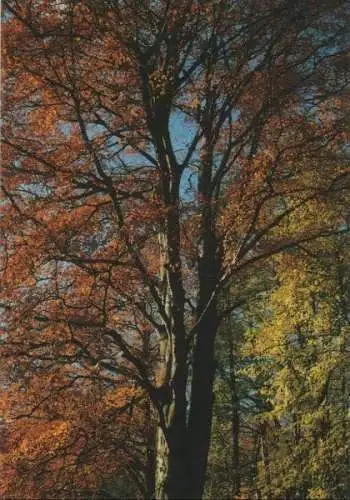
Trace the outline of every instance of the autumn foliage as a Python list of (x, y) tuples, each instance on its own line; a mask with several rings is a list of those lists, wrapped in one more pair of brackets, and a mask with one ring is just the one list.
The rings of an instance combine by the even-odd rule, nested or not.
[[(146, 407), (144, 397), (132, 388), (107, 389), (83, 379), (79, 382), (59, 380), (63, 374), (59, 373), (55, 376), (49, 377), (44, 381), (50, 388), (42, 387), (43, 381), (38, 376), (24, 391), (14, 386), (2, 403), (3, 413), (6, 424), (6, 448), (3, 458), (2, 494), (11, 497), (36, 497), (42, 492), (52, 497), (58, 498), (62, 495), (77, 498), (104, 496), (103, 492), (111, 489), (116, 478), (121, 477), (134, 483), (133, 495), (141, 497), (145, 495), (142, 475), (146, 468), (144, 451), (151, 428), (151, 422), (146, 420)], [(46, 394), (45, 398), (38, 398), (38, 394)]]
[(2, 236), (1, 341), (2, 412), (6, 434), (4, 495), (98, 495), (120, 475), (129, 474), (139, 496), (153, 495), (149, 471), (155, 446), (157, 451), (156, 490), (158, 498), (198, 498), (203, 492), (210, 437), (215, 369), (214, 340), (223, 320), (248, 294), (248, 274), (259, 272), (272, 257), (348, 230), (349, 53), (348, 10), (345, 2), (311, 1), (308, 7), (283, 1), (162, 1), (7, 1), (2, 30), (4, 97), (2, 105), (2, 192), (0, 228)]

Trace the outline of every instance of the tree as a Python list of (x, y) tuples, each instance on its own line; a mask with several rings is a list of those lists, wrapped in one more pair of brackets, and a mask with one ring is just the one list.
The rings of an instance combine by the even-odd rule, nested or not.
[[(264, 305), (268, 313), (263, 323), (250, 334), (250, 354), (254, 353), (256, 361), (250, 365), (248, 371), (259, 379), (260, 392), (269, 403), (269, 408), (259, 414), (257, 420), (265, 430), (262, 442), (259, 481), (261, 490), (267, 498), (293, 498), (297, 495), (309, 498), (338, 498), (347, 496), (349, 487), (347, 470), (349, 458), (347, 425), (349, 369), (347, 355), (349, 336), (349, 296), (348, 291), (349, 261), (349, 240), (343, 238), (316, 245), (312, 244), (303, 249), (303, 255), (293, 254), (277, 258), (276, 271), (279, 283)], [(268, 454), (269, 466), (268, 483), (263, 451)]]
[[(148, 491), (147, 475), (148, 459), (146, 452), (148, 436), (152, 430), (151, 422), (146, 420), (148, 404), (141, 392), (130, 387), (106, 388), (100, 382), (99, 387), (93, 379), (77, 381), (73, 378), (63, 381), (61, 371), (45, 380), (50, 386), (50, 391), (43, 387), (44, 380), (39, 376), (33, 378), (24, 391), (22, 387), (11, 387), (2, 402), (2, 413), (7, 423), (6, 448), (2, 456), (2, 468), (1, 495), (13, 498), (60, 498), (113, 498), (117, 497), (152, 498), (153, 491)], [(45, 394), (44, 400), (39, 394)]]
[(258, 397), (253, 379), (245, 374), (245, 370), (252, 362), (244, 349), (246, 337), (253, 325), (260, 325), (265, 318), (264, 303), (274, 284), (273, 273), (270, 265), (258, 268), (242, 277), (238, 286), (237, 280), (232, 288), (226, 289), (226, 296), (221, 295), (221, 308), (225, 310), (225, 305), (236, 304), (235, 308), (222, 323), (216, 341), (215, 351), (217, 365), (214, 389), (213, 421), (206, 490), (206, 498), (250, 498), (255, 496), (256, 466), (257, 427), (253, 417), (266, 407), (266, 403)]
[[(347, 358), (349, 325), (349, 240), (343, 236), (321, 241), (315, 241), (274, 258), (260, 273), (249, 274), (249, 281), (241, 285), (241, 289), (254, 292), (251, 298), (235, 310), (220, 332), (216, 353), (218, 363), (215, 396), (213, 425), (206, 498), (248, 497), (269, 498), (344, 498), (348, 496), (348, 394), (349, 370)], [(261, 291), (257, 297), (258, 287)]]
[[(4, 332), (1, 346), (9, 379), (25, 388), (24, 380), (40, 372), (48, 377), (60, 366), (71, 381), (93, 371), (96, 377), (113, 385), (125, 376), (149, 394), (158, 420), (156, 483), (156, 498), (201, 498), (204, 486), (211, 428), (215, 365), (214, 342), (222, 319), (234, 305), (221, 312), (219, 295), (243, 273), (283, 250), (310, 240), (345, 230), (344, 194), (349, 183), (346, 153), (346, 112), (349, 11), (345, 1), (290, 2), (284, 1), (139, 1), (7, 0), (4, 24), (6, 97), (3, 112), (3, 193), (1, 226), (4, 236), (3, 296)], [(15, 358), (21, 369), (10, 363)]]

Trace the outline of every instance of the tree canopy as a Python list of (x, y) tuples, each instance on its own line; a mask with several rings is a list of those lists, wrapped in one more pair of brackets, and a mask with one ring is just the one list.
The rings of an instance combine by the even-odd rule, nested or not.
[[(233, 390), (236, 370), (247, 363), (239, 358), (247, 332), (240, 316), (263, 297), (265, 310), (252, 321), (253, 341), (250, 368), (264, 380), (261, 395), (271, 401), (268, 418), (287, 419), (279, 443), (266, 459), (267, 439), (261, 437), (266, 475), (267, 460), (278, 469), (280, 448), (287, 447), (296, 426), (301, 425), (315, 447), (305, 451), (308, 441), (294, 445), (305, 461), (305, 474), (320, 474), (312, 454), (323, 455), (318, 464), (328, 462), (319, 437), (313, 437), (322, 419), (337, 420), (339, 415), (324, 395), (338, 366), (345, 366), (345, 349), (329, 353), (348, 328), (340, 325), (338, 266), (331, 264), (328, 279), (318, 281), (314, 275), (332, 257), (336, 242), (344, 240), (349, 228), (349, 7), (346, 1), (229, 0), (181, 1), (101, 0), (4, 0), (3, 32), (2, 191), (0, 228), (2, 235), (1, 341), (2, 410), (8, 434), (4, 494), (20, 494), (13, 487), (22, 469), (33, 494), (95, 495), (120, 474), (132, 477), (132, 494), (160, 498), (201, 498), (204, 492), (214, 403), (214, 376), (220, 377), (216, 355), (225, 341), (231, 353), (221, 371), (222, 380), (230, 373), (231, 404), (236, 408), (236, 424), (242, 419)], [(280, 474), (270, 476), (261, 491), (281, 495)], [(314, 487), (335, 495), (336, 487), (325, 479)], [(229, 324), (241, 322), (237, 335)], [(309, 481), (299, 477), (301, 488)], [(299, 487), (291, 477), (291, 488)]]

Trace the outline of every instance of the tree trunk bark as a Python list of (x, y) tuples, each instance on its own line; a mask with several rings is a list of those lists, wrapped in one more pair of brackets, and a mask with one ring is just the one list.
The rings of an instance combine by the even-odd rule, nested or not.
[(191, 406), (188, 416), (187, 407), (188, 352), (184, 316), (184, 293), (181, 272), (181, 243), (179, 206), (180, 172), (175, 160), (172, 156), (166, 158), (163, 153), (162, 140), (157, 147), (160, 160), (163, 166), (162, 195), (168, 210), (167, 220), (161, 236), (161, 277), (164, 289), (164, 301), (168, 322), (165, 326), (166, 333), (160, 343), (161, 367), (157, 385), (164, 395), (164, 400), (159, 400), (160, 427), (158, 431), (157, 442), (156, 493), (158, 499), (201, 499), (203, 492), (210, 440), (213, 402), (213, 386), (215, 370), (214, 353), (214, 340), (219, 324), (216, 299), (212, 300), (212, 295), (217, 285), (221, 263), (218, 250), (219, 246), (215, 234), (211, 181), (212, 173), (212, 160), (211, 131), (209, 125), (205, 131), (205, 139), (201, 153), (203, 165), (199, 179), (198, 188), (201, 218), (200, 254), (198, 260), (198, 276), (199, 288), (196, 317), (195, 342), (193, 352), (191, 394)]
[(240, 428), (239, 405), (239, 396), (237, 390), (237, 385), (235, 373), (235, 362), (234, 347), (232, 338), (230, 338), (229, 352), (230, 374), (231, 409), (232, 411), (231, 421), (232, 443), (232, 497), (239, 496), (241, 487), (240, 464), (240, 455), (239, 440)]
[(152, 500), (155, 496), (155, 458), (154, 439), (153, 442), (148, 448), (146, 452), (147, 454), (146, 461), (147, 459), (145, 476), (146, 488), (146, 499)]
[[(184, 321), (184, 293), (182, 284), (180, 250), (180, 232), (178, 207), (174, 203), (169, 210), (165, 231), (160, 235), (161, 257), (161, 276), (163, 287), (165, 310), (168, 322), (165, 326), (165, 332), (160, 341), (160, 367), (157, 379), (160, 424), (157, 432), (156, 487), (156, 496), (158, 500), (180, 498), (187, 498), (186, 438), (187, 434), (186, 424), (187, 408), (186, 390), (187, 386), (187, 352)], [(171, 200), (175, 203), (179, 197), (175, 194)], [(175, 186), (178, 190), (178, 179), (175, 179)]]
[(188, 498), (188, 471), (186, 467), (186, 457), (183, 436), (179, 436), (179, 443), (173, 442), (169, 443), (165, 437), (163, 432), (159, 429), (157, 448), (157, 465), (156, 488), (156, 496), (157, 500), (184, 499)]
[(193, 360), (191, 396), (191, 405), (188, 426), (189, 487), (188, 498), (201, 498), (203, 494), (207, 464), (207, 460), (210, 443), (213, 403), (213, 387), (215, 372), (214, 342), (219, 323), (216, 299), (212, 299), (212, 295), (215, 289), (219, 275), (220, 263), (217, 241), (211, 227), (211, 213), (209, 208), (208, 212), (204, 211), (204, 223), (202, 247), (199, 263), (199, 293), (197, 313), (198, 326), (196, 333), (196, 341), (194, 349)]
[(189, 484), (188, 498), (193, 499), (200, 499), (203, 494), (207, 464), (208, 450), (209, 452), (212, 419), (213, 399), (213, 386), (215, 371), (214, 346), (214, 340), (218, 322), (215, 304), (205, 317), (205, 321), (198, 330), (198, 337), (194, 353), (192, 382), (191, 405), (188, 428), (188, 432)]
[(261, 451), (263, 463), (264, 470), (264, 474), (265, 492), (269, 499), (271, 496), (271, 480), (270, 467), (269, 450), (267, 442), (267, 424), (264, 422), (261, 426)]
[[(186, 404), (185, 400), (186, 392), (185, 386), (187, 377), (186, 366), (183, 370), (177, 369), (177, 379), (173, 381), (174, 388), (167, 391), (165, 383), (159, 386), (159, 390), (164, 392), (159, 394), (159, 398), (161, 405), (161, 415), (160, 424), (157, 431), (156, 446), (157, 453), (156, 458), (156, 498), (162, 500), (187, 498), (187, 478), (186, 455)], [(165, 355), (166, 359), (164, 365), (169, 367), (173, 364), (170, 358), (169, 353), (170, 349), (169, 342), (166, 342), (165, 350), (167, 351)], [(175, 371), (174, 366), (171, 371)]]
[[(198, 275), (199, 289), (197, 303), (197, 323), (192, 365), (191, 402), (188, 423), (188, 468), (189, 476), (188, 499), (198, 499), (202, 498), (205, 482), (208, 455), (210, 444), (213, 404), (214, 397), (213, 388), (216, 365), (214, 354), (214, 342), (219, 324), (219, 320), (217, 308), (217, 297), (212, 296), (216, 291), (221, 268), (221, 256), (219, 240), (216, 235), (215, 222), (216, 218), (215, 209), (213, 205), (212, 178), (213, 160), (212, 133), (209, 118), (203, 129), (204, 133), (204, 139), (201, 151), (202, 169), (198, 181), (198, 192), (201, 205), (201, 227), (199, 245), (198, 268)], [(209, 114), (213, 102), (207, 102), (207, 113)]]
[[(146, 493), (145, 498), (151, 500), (155, 498), (155, 475), (156, 463), (155, 440), (155, 429), (151, 425), (148, 431), (147, 441), (146, 458), (145, 479)], [(146, 417), (151, 423), (152, 415), (152, 409), (150, 401), (147, 407)]]

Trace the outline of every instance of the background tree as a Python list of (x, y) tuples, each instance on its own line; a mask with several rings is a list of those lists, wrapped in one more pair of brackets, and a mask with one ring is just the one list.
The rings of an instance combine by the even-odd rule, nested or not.
[(266, 484), (266, 474), (260, 473), (261, 488), (265, 495), (293, 497), (298, 494), (306, 498), (323, 497), (332, 498), (347, 497), (349, 489), (347, 469), (349, 460), (347, 420), (348, 414), (349, 369), (347, 356), (349, 331), (348, 240), (341, 242), (335, 240), (324, 245), (308, 247), (303, 257), (294, 255), (279, 259), (277, 266), (280, 283), (266, 305), (270, 313), (257, 335), (252, 334), (251, 340), (255, 354), (259, 353), (259, 361), (250, 366), (263, 382), (260, 391), (269, 402), (270, 409), (258, 418), (268, 430), (264, 445), (269, 451), (270, 484)]
[[(122, 376), (132, 380), (150, 396), (158, 420), (156, 487), (157, 498), (200, 498), (203, 492), (211, 430), (215, 365), (213, 344), (221, 322), (235, 304), (220, 310), (220, 295), (230, 283), (239, 283), (242, 274), (290, 247), (346, 230), (345, 192), (349, 183), (346, 154), (347, 133), (346, 99), (348, 91), (349, 12), (346, 1), (289, 2), (167, 1), (23, 1), (7, 0), (4, 26), (6, 98), (3, 113), (3, 193), (1, 229), (4, 234), (3, 296), (4, 330), (1, 348), (7, 377), (26, 391), (25, 378), (50, 378), (59, 368), (69, 380), (78, 380), (93, 368), (96, 378), (116, 386)], [(46, 396), (41, 392), (35, 411), (39, 411)], [(185, 138), (179, 131), (186, 126)]]
[[(249, 299), (240, 304), (220, 333), (216, 354), (218, 362), (215, 395), (213, 427), (206, 496), (211, 498), (240, 496), (244, 498), (293, 498), (298, 495), (303, 498), (347, 498), (348, 494), (348, 412), (349, 370), (347, 358), (348, 333), (349, 285), (348, 238), (336, 238), (309, 243), (273, 259), (272, 263), (250, 277), (251, 290), (258, 300)], [(249, 291), (249, 282), (243, 288)]]
[[(153, 429), (150, 421), (146, 422), (147, 402), (142, 394), (131, 387), (106, 388), (100, 380), (98, 386), (93, 378), (62, 380), (62, 371), (44, 381), (50, 385), (50, 396), (43, 386), (43, 380), (36, 376), (24, 389), (13, 385), (2, 402), (2, 412), (7, 424), (7, 451), (2, 454), (2, 496), (18, 498), (47, 498), (116, 498), (120, 497), (151, 498), (154, 492), (147, 489), (148, 458), (145, 451), (149, 445), (147, 437)], [(39, 386), (46, 399), (39, 397)]]

